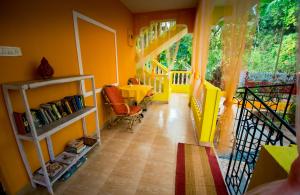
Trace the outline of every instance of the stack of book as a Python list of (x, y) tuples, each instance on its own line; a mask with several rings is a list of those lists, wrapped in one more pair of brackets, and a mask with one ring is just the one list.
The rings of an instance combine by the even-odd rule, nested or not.
[[(94, 145), (97, 141), (98, 140), (94, 137), (90, 136), (86, 136), (78, 139), (72, 140), (68, 142), (65, 148), (65, 151), (60, 154), (56, 157), (54, 161), (50, 161), (46, 163), (47, 170), (48, 174), (51, 179), (55, 178), (56, 176), (64, 170), (70, 165), (72, 165), (70, 169), (65, 172), (61, 178), (61, 180), (67, 180), (82, 164), (86, 161), (87, 157), (83, 155), (79, 160), (79, 154), (80, 154), (87, 148), (85, 147), (90, 147)], [(42, 181), (45, 179), (43, 177), (44, 173), (41, 167), (40, 169), (37, 170), (35, 175), (35, 179)]]
[[(84, 99), (82, 95), (77, 95), (73, 96), (68, 96), (60, 100), (51, 102), (45, 104), (41, 104), (39, 109), (31, 109), (31, 113), (35, 127), (36, 129), (40, 128), (45, 125), (49, 125), (49, 124), (77, 111), (81, 110), (81, 109), (85, 108), (85, 104)], [(18, 130), (19, 134), (25, 134), (31, 131), (28, 123), (28, 121), (24, 113), (13, 112), (15, 120)]]
[(62, 163), (68, 165), (73, 164), (71, 163), (75, 162), (77, 155), (72, 153), (64, 152), (63, 152), (57, 156), (55, 160), (57, 162)]
[[(50, 161), (46, 163), (46, 166), (48, 174), (50, 178), (54, 178), (56, 176), (62, 171), (64, 167), (61, 163), (57, 162), (50, 162)], [(37, 173), (40, 175), (44, 175), (44, 173), (42, 169), (43, 168), (41, 168), (37, 170)]]
[(86, 146), (83, 141), (82, 139), (76, 139), (78, 140), (73, 140), (68, 143), (65, 149), (66, 152), (74, 153), (76, 154), (80, 154), (86, 147)]

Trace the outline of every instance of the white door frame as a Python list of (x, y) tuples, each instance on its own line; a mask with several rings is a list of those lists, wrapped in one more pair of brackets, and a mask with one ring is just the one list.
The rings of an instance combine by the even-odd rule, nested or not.
[[(80, 75), (84, 75), (82, 58), (81, 51), (79, 34), (78, 19), (78, 18), (94, 25), (108, 31), (113, 33), (114, 35), (115, 52), (116, 72), (116, 82), (111, 84), (114, 85), (119, 85), (118, 63), (118, 54), (117, 41), (117, 37), (116, 30), (104, 24), (93, 19), (74, 10), (73, 11), (73, 20), (75, 36), (76, 46), (77, 53), (78, 63), (80, 74)], [(92, 91), (86, 91), (84, 81), (82, 81), (82, 92), (85, 97), (90, 96), (92, 95)], [(96, 88), (96, 92), (99, 93), (100, 93), (102, 88)]]

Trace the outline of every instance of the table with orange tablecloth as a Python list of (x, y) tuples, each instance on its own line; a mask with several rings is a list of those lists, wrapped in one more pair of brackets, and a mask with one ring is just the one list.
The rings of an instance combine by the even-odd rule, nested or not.
[(122, 96), (126, 98), (132, 98), (138, 103), (140, 103), (144, 98), (147, 94), (148, 92), (152, 90), (152, 87), (148, 85), (125, 85), (127, 86), (122, 86), (118, 88), (122, 91)]

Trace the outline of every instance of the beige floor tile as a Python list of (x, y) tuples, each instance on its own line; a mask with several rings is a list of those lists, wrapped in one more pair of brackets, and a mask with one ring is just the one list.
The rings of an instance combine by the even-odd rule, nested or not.
[(114, 153), (122, 154), (126, 149), (130, 143), (131, 142), (124, 141), (113, 139), (112, 139), (108, 142), (110, 143), (105, 144), (101, 149), (101, 151), (109, 152)]
[(102, 186), (98, 192), (99, 195), (102, 192), (106, 192), (110, 194), (135, 194), (135, 192), (137, 188), (139, 182), (139, 178), (132, 178), (122, 177), (118, 175), (111, 175), (107, 180), (105, 184)]
[(175, 152), (169, 152), (160, 150), (162, 149), (156, 148), (152, 148), (149, 154), (148, 159), (150, 161), (159, 162), (176, 163), (176, 157)]
[(124, 151), (123, 156), (126, 156), (139, 159), (147, 159), (151, 149), (151, 145), (147, 144), (137, 143), (131, 143), (127, 148), (125, 152)]
[(140, 183), (137, 190), (136, 191), (136, 195), (173, 195), (174, 193), (174, 189), (170, 188), (166, 188), (162, 186), (149, 183)]

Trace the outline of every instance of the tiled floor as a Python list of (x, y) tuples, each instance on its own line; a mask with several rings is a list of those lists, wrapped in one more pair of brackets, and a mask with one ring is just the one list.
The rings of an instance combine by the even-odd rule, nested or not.
[[(101, 131), (102, 145), (94, 149), (90, 154), (86, 163), (67, 181), (58, 183), (54, 187), (55, 194), (67, 194), (74, 195), (78, 194), (99, 195), (114, 194), (118, 195), (135, 194), (147, 195), (148, 194), (164, 194), (162, 195), (174, 194), (177, 142), (190, 143), (195, 143), (194, 134), (188, 104), (188, 96), (184, 94), (172, 94), (169, 104), (165, 104), (153, 103), (145, 114), (142, 122), (134, 126), (134, 133), (129, 133), (126, 129), (126, 124), (122, 123), (111, 129), (105, 129)], [(48, 194), (44, 189), (39, 189), (30, 194)]]

